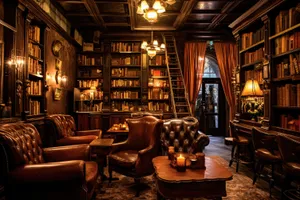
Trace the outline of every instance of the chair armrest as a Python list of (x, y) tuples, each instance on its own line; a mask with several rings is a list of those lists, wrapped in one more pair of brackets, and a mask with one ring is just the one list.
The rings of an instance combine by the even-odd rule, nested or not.
[(127, 149), (128, 145), (127, 141), (129, 140), (127, 140), (122, 142), (117, 143), (113, 143), (111, 149), (111, 153), (113, 153), (124, 150), (128, 149), (128, 147)]
[(194, 147), (194, 151), (193, 153), (199, 152), (203, 152), (203, 151), (205, 147), (206, 146), (208, 145), (210, 141), (209, 137), (205, 134), (199, 131), (198, 132), (198, 136), (196, 140), (196, 147)]
[(9, 173), (9, 181), (14, 184), (14, 183), (19, 184), (40, 183), (60, 181), (69, 181), (73, 183), (75, 182), (85, 182), (85, 162), (78, 160), (72, 160), (74, 161), (54, 162), (39, 164), (25, 165), (21, 167), (17, 168), (13, 170)]
[(100, 139), (102, 136), (102, 130), (98, 129), (94, 129), (96, 130), (90, 130), (80, 131), (76, 131), (76, 135), (79, 136), (94, 135), (98, 136)]
[(155, 147), (151, 145), (144, 149), (139, 151), (138, 154), (138, 158), (136, 162), (135, 168), (138, 175), (147, 174), (151, 174), (153, 171), (152, 159), (157, 156), (158, 150), (157, 148), (157, 152)]
[(43, 155), (46, 161), (49, 162), (53, 162), (71, 160), (86, 160), (84, 161), (90, 160), (90, 146), (87, 144), (82, 144), (80, 145), (74, 145), (62, 146), (46, 148), (43, 149)]

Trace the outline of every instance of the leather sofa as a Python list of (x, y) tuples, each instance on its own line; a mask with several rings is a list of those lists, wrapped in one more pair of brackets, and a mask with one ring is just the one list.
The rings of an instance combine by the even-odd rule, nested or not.
[(0, 150), (4, 154), (7, 167), (5, 177), (5, 188), (7, 195), (6, 199), (11, 200), (21, 199), (40, 200), (40, 199), (47, 200), (63, 200), (67, 199), (78, 200), (82, 200), (91, 199), (93, 195), (97, 180), (98, 172), (98, 167), (96, 162), (89, 161), (90, 155), (90, 148), (88, 144), (46, 148), (42, 147), (41, 139), (37, 130), (32, 124), (18, 123), (4, 124), (0, 128), (0, 142), (1, 146)]
[(76, 131), (76, 125), (73, 117), (69, 115), (59, 114), (52, 114), (54, 115), (49, 115), (46, 119), (47, 123), (52, 123), (55, 131), (56, 142), (55, 146), (69, 145), (78, 144), (88, 144), (94, 140), (94, 139), (101, 138), (102, 132), (102, 131), (98, 129), (92, 130), (80, 131)]
[(167, 153), (169, 146), (174, 146), (175, 152), (192, 153), (202, 152), (209, 143), (209, 137), (203, 133), (198, 130), (199, 126), (198, 120), (194, 117), (186, 117), (179, 119), (174, 119), (164, 120), (163, 127), (161, 135), (161, 141), (163, 153), (165, 156)]
[[(110, 182), (112, 177), (112, 171), (115, 171), (124, 175), (132, 177), (135, 179), (136, 183), (139, 183), (140, 178), (146, 176), (150, 175), (155, 172), (152, 163), (152, 159), (157, 156), (158, 156), (160, 147), (160, 135), (163, 123), (163, 121), (152, 116), (146, 116), (141, 118), (135, 118), (127, 119), (126, 121), (129, 127), (128, 139), (124, 142), (118, 143), (113, 144), (112, 150), (108, 158), (109, 166)], [(137, 190), (136, 196), (139, 196), (139, 187)]]

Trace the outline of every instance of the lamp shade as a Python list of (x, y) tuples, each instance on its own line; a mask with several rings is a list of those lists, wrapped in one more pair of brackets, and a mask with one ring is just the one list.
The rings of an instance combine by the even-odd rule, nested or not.
[(248, 80), (245, 85), (241, 94), (241, 96), (246, 97), (263, 96), (263, 92), (260, 88), (257, 80)]

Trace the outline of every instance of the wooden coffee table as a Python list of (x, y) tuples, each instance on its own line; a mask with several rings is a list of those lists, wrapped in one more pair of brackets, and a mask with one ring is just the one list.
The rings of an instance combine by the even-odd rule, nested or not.
[(179, 172), (174, 168), (170, 167), (170, 161), (167, 156), (159, 156), (152, 160), (155, 171), (157, 194), (157, 199), (170, 198), (195, 198), (199, 197), (212, 198), (222, 199), (222, 197), (227, 195), (226, 192), (226, 181), (231, 180), (233, 176), (231, 172), (224, 167), (220, 165), (215, 161), (213, 157), (205, 157), (205, 163), (206, 169), (188, 169), (184, 172)]
[(113, 127), (111, 127), (108, 131), (107, 129), (107, 134), (109, 138), (113, 138), (115, 143), (121, 142), (126, 140), (128, 137), (129, 130), (125, 129), (125, 130), (120, 129), (116, 129)]

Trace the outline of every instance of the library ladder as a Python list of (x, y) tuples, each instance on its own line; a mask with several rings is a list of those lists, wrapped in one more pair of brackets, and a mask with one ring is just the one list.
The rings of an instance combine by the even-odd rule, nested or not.
[(165, 53), (169, 80), (170, 86), (170, 92), (172, 104), (173, 113), (175, 118), (179, 118), (187, 116), (192, 116), (191, 108), (189, 103), (183, 76), (179, 59), (176, 45), (176, 41), (172, 33), (162, 33), (162, 35), (164, 42), (166, 46)]

